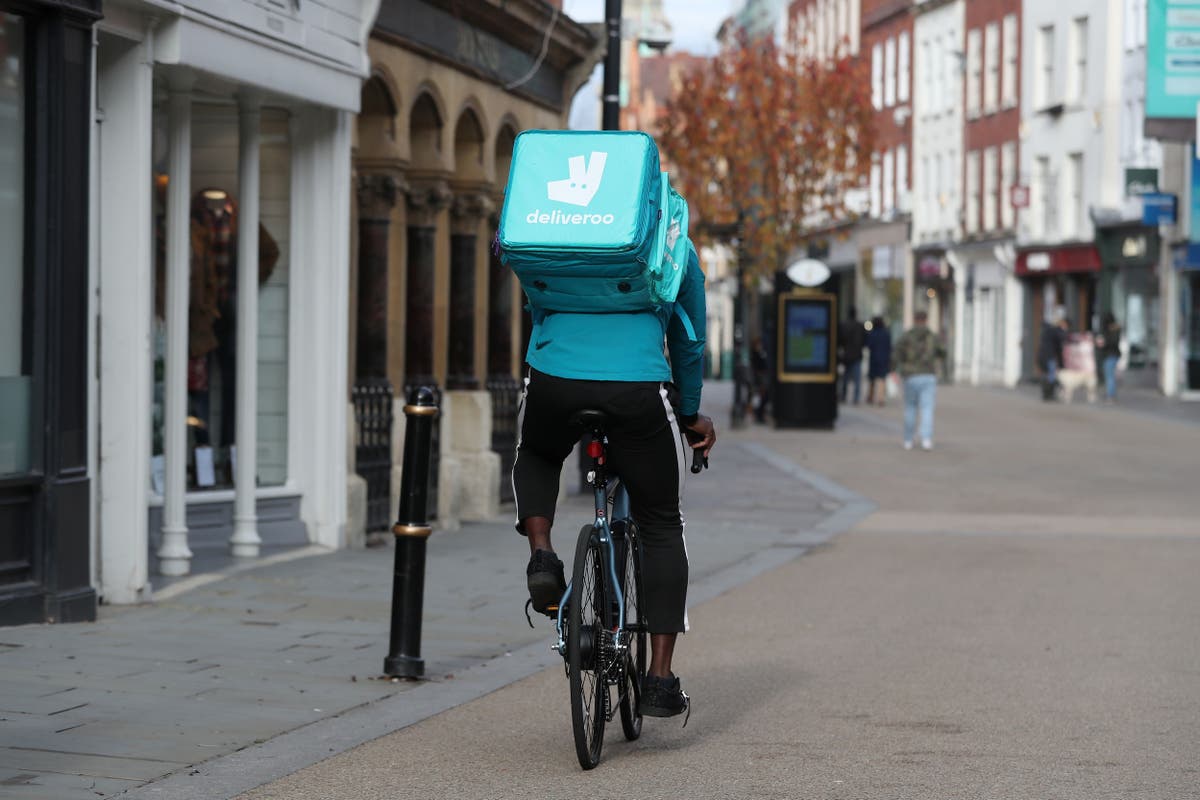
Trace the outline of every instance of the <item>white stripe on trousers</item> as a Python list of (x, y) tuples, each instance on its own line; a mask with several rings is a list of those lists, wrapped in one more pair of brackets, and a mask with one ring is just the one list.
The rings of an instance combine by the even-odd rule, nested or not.
[[(678, 470), (678, 493), (679, 513), (681, 528), (681, 536), (686, 561), (688, 559), (686, 538), (685, 534), (686, 522), (683, 513), (683, 490), (687, 472), (687, 465), (684, 438), (673, 408), (669, 400), (666, 384), (660, 384), (659, 394), (662, 399), (669, 423), (675, 435)], [(688, 632), (691, 628), (685, 604), (684, 617), (684, 633)]]
[(518, 407), (517, 422), (517, 441), (515, 447), (514, 465), (510, 474), (510, 482), (513, 488), (514, 508), (517, 514), (516, 524), (519, 528), (521, 519), (519, 509), (517, 505), (518, 496), (516, 491), (515, 476), (516, 462), (520, 455), (520, 447), (523, 437), (523, 428), (528, 390), (530, 383), (530, 377), (528, 373), (523, 380), (523, 388)]

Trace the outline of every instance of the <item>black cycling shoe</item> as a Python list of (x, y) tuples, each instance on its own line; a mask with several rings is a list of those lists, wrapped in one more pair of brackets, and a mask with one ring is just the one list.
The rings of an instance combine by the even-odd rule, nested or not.
[(656, 717), (672, 717), (686, 712), (690, 715), (690, 698), (681, 688), (679, 678), (673, 674), (666, 678), (661, 678), (648, 674), (643, 678), (639, 709), (642, 715)]
[(553, 552), (539, 549), (532, 556), (527, 567), (527, 584), (533, 609), (538, 613), (553, 616), (557, 614), (557, 607), (566, 589), (566, 583), (563, 563)]

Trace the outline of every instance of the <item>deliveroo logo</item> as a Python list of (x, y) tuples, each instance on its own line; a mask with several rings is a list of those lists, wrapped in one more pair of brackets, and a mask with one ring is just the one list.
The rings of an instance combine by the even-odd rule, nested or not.
[[(599, 189), (607, 158), (607, 153), (593, 151), (588, 162), (582, 155), (568, 158), (568, 179), (547, 181), (547, 195), (550, 200), (585, 207), (589, 205)], [(612, 225), (616, 221), (613, 213), (570, 213), (555, 209), (548, 213), (535, 209), (527, 215), (526, 222), (530, 224), (571, 225)]]
[(585, 167), (584, 156), (571, 157), (568, 161), (569, 179), (547, 182), (548, 199), (579, 206), (588, 206), (598, 191), (606, 163), (607, 153), (594, 151)]

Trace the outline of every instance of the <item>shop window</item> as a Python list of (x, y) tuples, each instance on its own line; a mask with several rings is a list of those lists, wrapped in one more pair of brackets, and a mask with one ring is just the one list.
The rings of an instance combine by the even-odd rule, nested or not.
[[(188, 344), (188, 490), (232, 489), (237, 467), (236, 397), (237, 363), (238, 236), (241, 226), (237, 180), (238, 146), (238, 114), (235, 106), (193, 106)], [(289, 265), (291, 158), (286, 111), (262, 110), (257, 280), (257, 485), (281, 486), (287, 482), (290, 279)], [(160, 493), (164, 388), (165, 328), (163, 313), (165, 294), (165, 189), (171, 177), (159, 171), (156, 208), (159, 263), (156, 271), (154, 447), (153, 488)], [(156, 125), (165, 125), (165, 115), (156, 116)]]
[(25, 166), (26, 160), (26, 82), (24, 68), (26, 29), (21, 17), (0, 13), (0, 476), (29, 472), (36, 459), (32, 412), (33, 405), (32, 328), (31, 278), (25, 256), (24, 235), (26, 220)]

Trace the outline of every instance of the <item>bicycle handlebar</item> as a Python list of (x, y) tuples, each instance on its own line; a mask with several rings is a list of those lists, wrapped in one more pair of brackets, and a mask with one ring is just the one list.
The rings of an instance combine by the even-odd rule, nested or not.
[[(694, 448), (692, 451), (693, 455), (691, 467), (691, 472), (696, 475), (709, 466), (708, 458), (704, 455), (702, 449)], [(684, 433), (689, 443), (694, 443), (702, 440), (702, 436), (690, 430), (685, 428)]]

